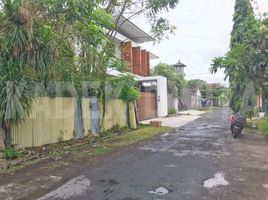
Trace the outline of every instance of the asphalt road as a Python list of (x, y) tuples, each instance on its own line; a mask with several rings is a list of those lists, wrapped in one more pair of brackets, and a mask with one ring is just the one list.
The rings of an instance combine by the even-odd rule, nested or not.
[(260, 136), (256, 136), (246, 135), (239, 139), (235, 140), (229, 135), (228, 124), (228, 117), (230, 113), (229, 108), (219, 108), (206, 114), (200, 119), (185, 126), (172, 133), (162, 135), (140, 146), (130, 149), (108, 158), (92, 168), (81, 171), (74, 177), (59, 187), (39, 198), (39, 200), (69, 199), (74, 200), (170, 200), (213, 200), (217, 199), (228, 200), (243, 200), (247, 199), (258, 200), (268, 200), (268, 166), (267, 155), (268, 143), (267, 138)]

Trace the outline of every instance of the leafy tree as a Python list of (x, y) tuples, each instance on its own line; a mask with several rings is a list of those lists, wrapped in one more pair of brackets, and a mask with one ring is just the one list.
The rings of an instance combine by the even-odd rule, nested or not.
[(143, 15), (151, 26), (151, 33), (153, 37), (157, 42), (161, 41), (165, 37), (167, 37), (168, 33), (174, 33), (175, 27), (171, 25), (167, 19), (162, 17), (161, 15), (164, 11), (168, 11), (175, 8), (179, 2), (179, 0), (146, 0), (148, 1), (140, 0), (102, 0), (103, 5), (108, 12), (112, 14), (117, 13), (117, 17), (115, 21), (117, 26), (122, 26), (117, 22), (119, 22), (119, 18), (123, 15), (130, 19), (138, 15)]
[(105, 81), (107, 78), (107, 67), (111, 66), (111, 60), (114, 60), (114, 45), (106, 38), (107, 29), (113, 29), (114, 27), (111, 17), (106, 11), (99, 6), (99, 1), (85, 0), (70, 0), (54, 1), (46, 0), (42, 1), (34, 0), (0, 0), (0, 74), (1, 78), (0, 83), (0, 116), (1, 124), (5, 134), (5, 144), (8, 148), (11, 144), (11, 126), (20, 122), (30, 113), (33, 102), (36, 96), (34, 85), (37, 81), (44, 83), (45, 91), (39, 94), (44, 96), (66, 95), (64, 94), (57, 94), (55, 88), (57, 81), (63, 81), (68, 82), (74, 85), (78, 93), (74, 95), (80, 98), (82, 94), (82, 81), (100, 80), (101, 84), (99, 91), (99, 96), (105, 99), (104, 89)]
[(248, 0), (237, 0), (235, 6), (234, 23), (231, 41), (231, 48), (229, 52), (227, 52), (225, 56), (216, 58), (213, 61), (211, 71), (212, 73), (216, 73), (219, 68), (224, 69), (226, 75), (225, 79), (229, 78), (231, 91), (230, 102), (231, 108), (235, 111), (243, 110), (243, 95), (245, 91), (247, 83), (254, 82), (254, 87), (257, 92), (263, 91), (263, 83), (265, 82), (267, 71), (267, 34), (266, 30), (267, 26), (266, 24), (267, 19), (262, 21), (258, 19), (254, 16), (252, 7)]
[[(152, 31), (157, 40), (162, 39), (167, 31), (172, 32), (175, 28), (170, 25), (167, 20), (160, 17), (160, 13), (165, 10), (172, 9), (177, 5), (178, 0), (158, 0), (140, 1), (122, 0), (118, 1), (110, 0), (42, 0), (0, 0), (0, 106), (0, 119), (2, 127), (5, 132), (6, 143), (7, 148), (11, 143), (11, 127), (15, 124), (21, 122), (30, 113), (33, 101), (39, 96), (76, 96), (79, 103), (83, 95), (97, 95), (105, 103), (106, 96), (106, 81), (110, 78), (107, 74), (107, 68), (123, 69), (122, 64), (115, 56), (115, 46), (107, 37), (107, 33), (115, 32), (115, 24), (110, 14), (118, 13), (118, 17), (129, 12), (128, 18), (140, 14), (145, 14), (152, 26)], [(71, 94), (67, 90), (59, 95), (56, 88), (61, 80), (75, 87), (76, 91)], [(99, 83), (98, 89), (83, 90), (83, 81), (95, 81)], [(44, 90), (36, 94), (34, 86), (35, 82), (42, 82), (44, 85)], [(131, 97), (136, 95), (132, 87), (128, 91), (123, 90), (122, 98)], [(104, 118), (105, 108), (105, 104), (103, 105), (103, 113), (102, 117)], [(179, 86), (179, 80), (175, 83)], [(66, 88), (66, 86), (61, 86), (61, 88)]]
[(4, 131), (5, 138), (4, 142), (6, 147), (11, 147), (11, 128), (13, 124), (17, 124), (29, 114), (31, 110), (31, 106), (34, 96), (31, 91), (32, 81), (25, 74), (26, 69), (30, 66), (33, 60), (30, 56), (34, 50), (34, 46), (32, 42), (34, 37), (32, 30), (32, 17), (30, 11), (22, 6), (21, 1), (7, 1), (3, 1), (4, 6), (0, 13), (1, 18), (0, 33), (1, 42), (0, 59), (0, 74), (1, 78), (0, 87), (0, 115), (1, 125)]
[(231, 82), (231, 93), (230, 106), (234, 111), (238, 111), (244, 108), (241, 108), (243, 100), (243, 95), (245, 92), (246, 85), (251, 82), (254, 82), (254, 87), (257, 92), (264, 91), (264, 83), (267, 79), (267, 68), (268, 64), (267, 53), (267, 27), (265, 24), (267, 20), (261, 21), (257, 19), (253, 15), (249, 15), (246, 19), (243, 25), (240, 26), (240, 30), (242, 30), (244, 39), (242, 43), (238, 43), (233, 47), (231, 49), (224, 57), (215, 58), (212, 65), (211, 72), (216, 73), (218, 68), (223, 68), (226, 75), (226, 79), (229, 78)]
[(175, 96), (173, 97), (178, 97), (181, 95), (184, 85), (185, 87), (186, 82), (183, 76), (183, 75), (177, 73), (175, 69), (172, 65), (170, 65), (163, 63), (159, 63), (154, 69), (152, 73), (154, 75), (159, 75), (163, 76), (167, 78), (168, 92), (169, 94)]
[(202, 97), (206, 97), (207, 95), (207, 88), (206, 84), (207, 85), (206, 81), (198, 79), (193, 79), (195, 80), (191, 80), (187, 81), (187, 84), (190, 89), (192, 89), (199, 88), (201, 93)]
[[(231, 48), (235, 48), (236, 44), (237, 45), (243, 44), (244, 37), (246, 32), (245, 31), (245, 24), (247, 24), (249, 16), (253, 16), (253, 9), (249, 0), (236, 0), (235, 5), (235, 11), (233, 19), (234, 23), (233, 28), (231, 35)], [(245, 77), (243, 73), (243, 69), (239, 68), (240, 72), (237, 72), (238, 70), (234, 72), (228, 73), (235, 76), (237, 76), (236, 77), (229, 76), (231, 84), (231, 88), (233, 88), (231, 94), (230, 104), (233, 109), (233, 110), (237, 111), (241, 109), (241, 104), (242, 100), (241, 98), (244, 92), (245, 87), (244, 86), (243, 82)], [(237, 47), (234, 51), (239, 53), (241, 47)], [(237, 77), (238, 74), (238, 78), (235, 78)], [(234, 71), (234, 66), (233, 69)]]
[(235, 9), (234, 13), (233, 18), (234, 23), (233, 28), (231, 35), (231, 47), (233, 47), (236, 43), (240, 43), (243, 42), (243, 37), (244, 33), (241, 28), (241, 27), (245, 22), (247, 17), (251, 15), (253, 15), (253, 9), (249, 0), (236, 0), (235, 3)]

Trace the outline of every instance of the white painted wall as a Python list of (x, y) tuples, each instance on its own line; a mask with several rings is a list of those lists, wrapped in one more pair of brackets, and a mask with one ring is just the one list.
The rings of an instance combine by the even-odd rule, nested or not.
[(201, 92), (199, 88), (196, 93), (196, 106), (197, 108), (201, 108), (202, 106), (202, 101)]
[(178, 105), (179, 101), (178, 98), (175, 98), (174, 101), (174, 107), (176, 110), (177, 112), (178, 110)]
[(167, 87), (167, 80), (166, 78), (161, 76), (157, 76), (157, 93), (158, 113), (158, 117), (164, 117), (168, 115), (168, 101), (167, 92), (168, 94)]

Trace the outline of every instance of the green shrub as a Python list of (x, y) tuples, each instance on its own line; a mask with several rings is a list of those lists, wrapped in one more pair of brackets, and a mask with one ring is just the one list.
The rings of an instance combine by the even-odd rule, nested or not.
[(176, 109), (172, 108), (173, 109), (169, 109), (168, 112), (169, 115), (173, 115), (177, 113)]
[(20, 157), (21, 155), (21, 153), (17, 151), (13, 148), (8, 148), (4, 150), (6, 160), (7, 159), (15, 159)]
[(256, 121), (256, 125), (261, 132), (268, 135), (268, 117), (264, 117), (266, 118), (262, 118), (261, 120)]

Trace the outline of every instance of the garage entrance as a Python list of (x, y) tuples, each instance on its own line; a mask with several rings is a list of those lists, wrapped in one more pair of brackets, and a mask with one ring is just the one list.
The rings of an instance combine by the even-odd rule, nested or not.
[(154, 92), (143, 92), (142, 91), (140, 100), (138, 100), (138, 120), (141, 121), (149, 119), (156, 118), (157, 116), (157, 112), (156, 97), (156, 93)]
[(144, 82), (140, 84), (141, 92), (141, 97), (138, 101), (138, 106), (137, 104), (138, 110), (138, 120), (141, 121), (149, 119), (156, 118), (157, 116), (157, 96), (156, 83), (152, 82)]

